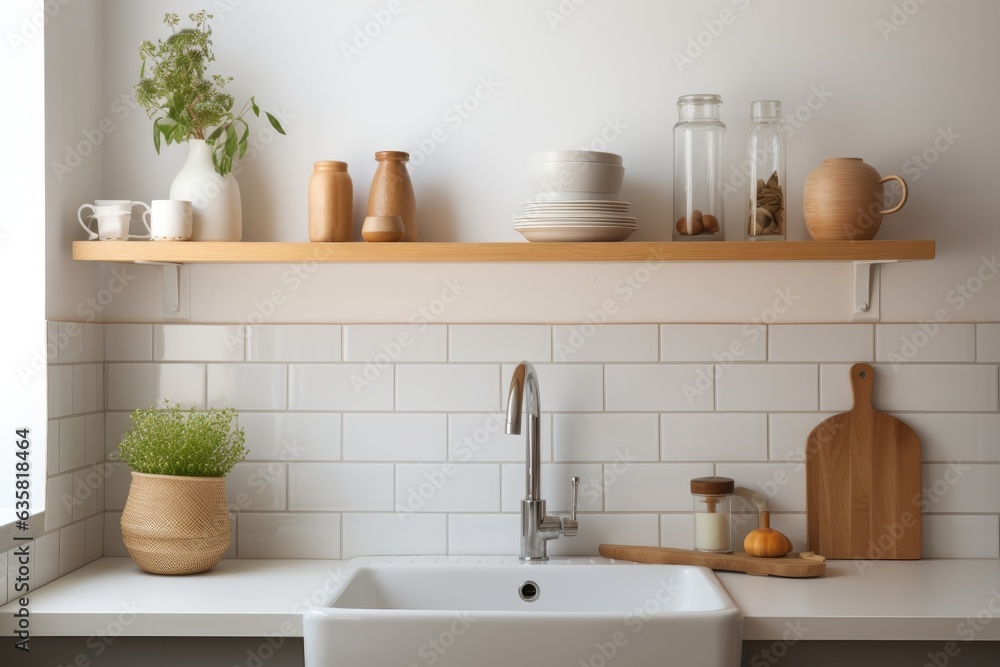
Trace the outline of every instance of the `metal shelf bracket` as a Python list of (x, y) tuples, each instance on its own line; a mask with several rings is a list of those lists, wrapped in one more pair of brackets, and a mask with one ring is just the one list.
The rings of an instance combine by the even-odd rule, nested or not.
[(139, 261), (135, 263), (162, 267), (163, 317), (173, 319), (190, 319), (190, 299), (183, 296), (190, 294), (190, 266), (186, 264), (157, 262), (151, 261)]
[(882, 264), (893, 263), (898, 260), (877, 260), (873, 261), (853, 261), (852, 317), (856, 320), (877, 320), (879, 316), (878, 308), (879, 302), (879, 274), (876, 268)]

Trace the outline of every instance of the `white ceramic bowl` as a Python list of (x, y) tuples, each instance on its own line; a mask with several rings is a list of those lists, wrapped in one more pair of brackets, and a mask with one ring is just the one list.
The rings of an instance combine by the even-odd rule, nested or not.
[(542, 195), (556, 195), (558, 199), (569, 193), (578, 193), (587, 195), (571, 199), (617, 199), (624, 178), (624, 166), (599, 162), (576, 161), (529, 162), (528, 171), (530, 190), (536, 200)]
[(545, 151), (532, 154), (529, 158), (529, 164), (541, 162), (593, 162), (611, 164), (621, 166), (623, 165), (623, 160), (621, 156), (613, 153), (579, 150), (572, 150), (568, 151)]

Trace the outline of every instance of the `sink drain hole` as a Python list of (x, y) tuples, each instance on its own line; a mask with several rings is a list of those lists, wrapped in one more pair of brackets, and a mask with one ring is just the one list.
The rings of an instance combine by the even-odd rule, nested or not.
[(520, 585), (518, 592), (521, 599), (527, 602), (533, 602), (538, 598), (539, 592), (539, 588), (536, 582), (528, 580)]

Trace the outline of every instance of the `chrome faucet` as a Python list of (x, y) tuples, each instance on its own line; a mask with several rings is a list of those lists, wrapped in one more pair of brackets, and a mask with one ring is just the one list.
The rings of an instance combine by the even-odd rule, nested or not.
[[(532, 363), (524, 361), (515, 368), (509, 390), (507, 402), (506, 434), (520, 434), (522, 426), (522, 412), (527, 412), (526, 451), (526, 496), (521, 503), (521, 561), (547, 561), (547, 542), (563, 535), (574, 536), (578, 533), (577, 508), (579, 477), (572, 477), (571, 512), (570, 517), (546, 516), (546, 502), (541, 496), (540, 412), (538, 378)], [(526, 404), (526, 409), (522, 411), (522, 404)]]

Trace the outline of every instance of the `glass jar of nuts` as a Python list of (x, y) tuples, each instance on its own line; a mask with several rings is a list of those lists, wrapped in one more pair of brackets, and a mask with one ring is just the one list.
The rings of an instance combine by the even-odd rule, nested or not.
[(726, 126), (720, 121), (721, 97), (713, 94), (684, 95), (677, 100), (679, 120), (673, 129), (674, 154), (673, 169), (673, 240), (678, 241), (710, 240), (715, 241), (724, 240), (723, 218), (723, 176)]
[(774, 100), (752, 101), (751, 110), (751, 124), (748, 130), (746, 147), (747, 203), (745, 226), (747, 240), (786, 240), (785, 179), (786, 139), (781, 120), (781, 102)]

